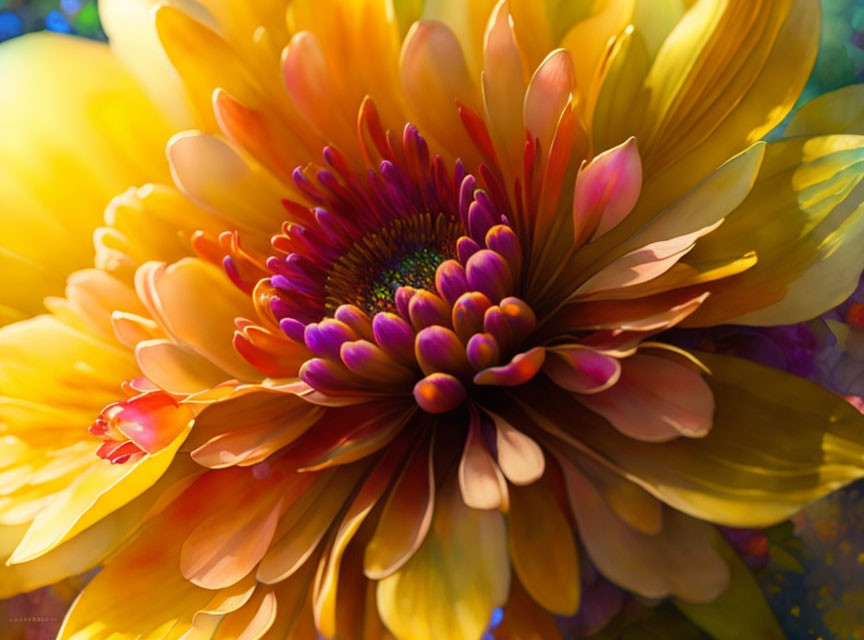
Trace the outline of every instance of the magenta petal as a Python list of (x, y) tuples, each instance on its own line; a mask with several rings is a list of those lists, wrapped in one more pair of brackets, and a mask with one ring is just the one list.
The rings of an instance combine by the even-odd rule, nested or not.
[(597, 393), (610, 387), (616, 383), (621, 373), (621, 366), (619, 360), (589, 348), (573, 345), (550, 349), (551, 354), (544, 363), (544, 372), (559, 386), (570, 391), (583, 394)]
[(506, 353), (511, 352), (517, 345), (515, 332), (509, 320), (500, 307), (496, 305), (489, 307), (485, 313), (483, 326), (484, 332), (493, 336), (497, 342), (502, 351)]
[(457, 256), (460, 262), (464, 264), (466, 263), (472, 255), (481, 250), (480, 245), (472, 239), (462, 235), (457, 241)]
[(357, 390), (357, 378), (341, 364), (318, 358), (314, 358), (305, 362), (298, 373), (301, 380), (317, 391), (327, 394), (335, 394)]
[(532, 379), (541, 370), (546, 354), (544, 347), (536, 347), (526, 352), (518, 354), (506, 365), (486, 369), (476, 374), (474, 378), (475, 384), (482, 385), (509, 386), (518, 386)]
[(522, 340), (532, 333), (536, 326), (536, 316), (528, 304), (518, 298), (513, 297), (509, 297), (500, 301), (499, 306), (502, 312), (510, 324), (518, 340)]
[(450, 325), (450, 306), (442, 299), (429, 291), (423, 290), (418, 290), (412, 297), (408, 306), (409, 315), (412, 325), (418, 330), (426, 327), (435, 325), (446, 326)]
[(466, 349), (466, 354), (469, 362), (476, 371), (481, 371), (497, 364), (500, 359), (500, 349), (498, 344), (494, 337), (488, 333), (477, 333), (469, 339)]
[(336, 361), (340, 361), (340, 348), (344, 342), (355, 340), (359, 337), (352, 329), (345, 324), (335, 319), (325, 319), (318, 323), (313, 323), (306, 326), (304, 338), (306, 344), (312, 352), (321, 357)]
[(294, 318), (287, 317), (281, 319), (279, 323), (281, 330), (292, 340), (301, 344), (305, 343), (304, 335), (305, 333), (306, 325)]
[(449, 373), (456, 376), (470, 377), (473, 373), (468, 362), (463, 344), (452, 330), (441, 326), (432, 326), (422, 330), (417, 334), (415, 346), (417, 360), (426, 375), (436, 372)]
[(368, 340), (373, 340), (372, 326), (372, 322), (369, 316), (361, 309), (354, 305), (345, 304), (339, 306), (336, 310), (334, 315), (336, 319), (344, 323), (352, 329), (358, 336)]
[(341, 358), (347, 368), (364, 379), (381, 384), (398, 383), (413, 380), (414, 376), (411, 370), (400, 364), (387, 355), (380, 347), (368, 341), (362, 340), (344, 343), (341, 348)]
[(466, 265), (466, 272), (469, 284), (471, 288), (484, 294), (494, 303), (511, 294), (514, 286), (513, 276), (509, 266), (501, 255), (491, 250), (480, 250), (470, 257)]
[(511, 271), (515, 274), (519, 273), (521, 269), (522, 256), (518, 238), (513, 230), (509, 226), (500, 224), (491, 228), (487, 234), (485, 240), (487, 248), (494, 251), (502, 256), (511, 267)]
[(380, 347), (404, 363), (414, 363), (414, 350), (415, 332), (411, 325), (397, 314), (383, 312), (376, 314), (372, 322), (373, 331), (375, 340)]
[(410, 301), (417, 292), (417, 290), (412, 287), (406, 286), (401, 286), (397, 288), (394, 297), (394, 301), (398, 312), (404, 319), (408, 320), (410, 319), (409, 310)]
[(435, 280), (436, 288), (443, 298), (451, 305), (455, 303), (458, 298), (468, 290), (468, 284), (463, 265), (454, 260), (447, 260), (439, 265), (436, 271)]
[(493, 204), (487, 195), (481, 190), (475, 191), (475, 199), (469, 207), (468, 215), (469, 231), (471, 237), (479, 243), (483, 240), (491, 227), (494, 226), (499, 217)]
[(467, 392), (461, 382), (452, 375), (441, 373), (434, 373), (419, 381), (414, 387), (413, 393), (418, 405), (428, 413), (439, 414), (448, 412), (456, 408), (464, 402), (467, 396)]
[(468, 292), (460, 297), (454, 304), (452, 312), (452, 324), (457, 334), (464, 343), (473, 335), (483, 331), (484, 316), (491, 303), (487, 296), (479, 292)]

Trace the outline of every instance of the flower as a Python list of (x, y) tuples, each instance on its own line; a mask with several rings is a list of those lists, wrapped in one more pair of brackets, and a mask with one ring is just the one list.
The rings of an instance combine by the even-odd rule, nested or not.
[[(58, 37), (28, 37), (0, 49), (0, 68), (13, 78), (14, 95), (2, 94), (0, 156), (12, 169), (0, 184), (11, 208), (1, 256), (9, 265), (0, 349), (5, 484), (0, 513), (9, 558), (0, 575), (3, 595), (26, 591), (102, 565), (68, 613), (60, 638), (144, 637), (477, 639), (501, 606), (495, 637), (555, 636), (554, 616), (575, 615), (582, 601), (580, 566), (599, 609), (581, 622), (593, 630), (610, 618), (618, 587), (651, 599), (669, 597), (710, 632), (718, 619), (708, 603), (752, 602), (741, 634), (757, 637), (777, 627), (752, 581), (713, 526), (758, 527), (782, 521), (808, 502), (864, 475), (864, 417), (847, 402), (804, 379), (729, 355), (689, 351), (666, 340), (672, 327), (791, 325), (815, 317), (851, 294), (862, 268), (864, 136), (847, 89), (793, 115), (785, 140), (758, 142), (786, 117), (807, 79), (818, 42), (819, 7), (815, 0), (672, 3), (475, 1), (459, 3), (311, 0), (149, 6), (148, 0), (106, 0), (99, 5), (113, 49)], [(85, 241), (108, 205), (96, 231), (94, 268), (84, 268)], [(56, 122), (58, 104), (68, 111), (65, 128)], [(49, 314), (35, 315), (44, 294)]]

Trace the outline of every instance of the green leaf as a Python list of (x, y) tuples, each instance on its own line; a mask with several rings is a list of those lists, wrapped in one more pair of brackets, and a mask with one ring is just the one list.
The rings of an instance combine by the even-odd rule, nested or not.
[(675, 606), (687, 617), (716, 640), (785, 640), (785, 636), (750, 570), (720, 534), (716, 530), (714, 543), (718, 551), (730, 565), (730, 587), (717, 600), (707, 604), (693, 604), (678, 600), (674, 601)]

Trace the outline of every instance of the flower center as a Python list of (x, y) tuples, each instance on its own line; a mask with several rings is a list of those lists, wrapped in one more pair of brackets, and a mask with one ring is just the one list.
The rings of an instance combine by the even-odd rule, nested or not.
[(394, 312), (396, 308), (394, 300), (396, 291), (401, 285), (434, 292), (435, 273), (440, 263), (455, 257), (456, 241), (461, 231), (460, 221), (442, 214), (434, 215), (425, 213), (396, 221), (374, 233), (365, 236), (333, 265), (326, 282), (326, 310), (331, 316), (341, 304), (354, 304), (373, 316), (380, 311)]

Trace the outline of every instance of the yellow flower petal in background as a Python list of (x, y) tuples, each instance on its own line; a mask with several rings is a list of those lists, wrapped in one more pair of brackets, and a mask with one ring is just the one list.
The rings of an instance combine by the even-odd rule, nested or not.
[(100, 21), (109, 39), (111, 50), (122, 63), (128, 66), (143, 88), (161, 108), (173, 127), (178, 130), (192, 128), (196, 123), (180, 77), (172, 67), (158, 39), (153, 18), (154, 7), (160, 3), (156, 0), (103, 0), (98, 4)]
[(55, 34), (33, 34), (0, 46), (0, 123), (15, 123), (0, 136), (0, 190), (3, 194), (3, 215), (0, 219), (0, 271), (5, 275), (0, 286), (0, 324), (38, 313), (44, 296), (61, 293), (67, 275), (77, 268), (88, 266), (92, 260), (92, 232), (101, 222), (103, 211), (112, 197), (135, 183), (169, 179), (163, 146), (172, 132), (164, 117), (105, 45)]

